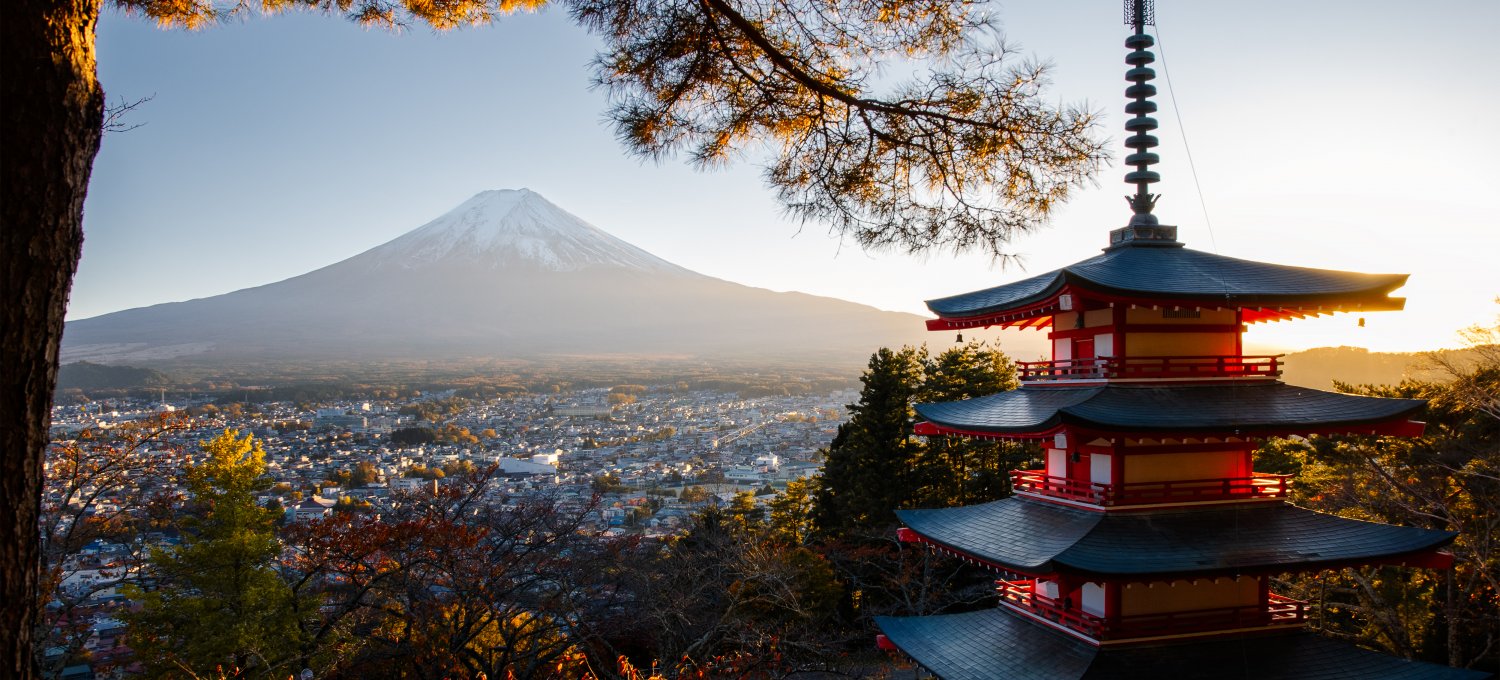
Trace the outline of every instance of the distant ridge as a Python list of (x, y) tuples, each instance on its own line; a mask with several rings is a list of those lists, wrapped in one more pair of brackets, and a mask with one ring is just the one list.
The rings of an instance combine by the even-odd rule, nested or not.
[[(1426, 353), (1383, 353), (1355, 347), (1342, 346), (1315, 348), (1285, 355), (1283, 381), (1291, 384), (1323, 390), (1333, 389), (1335, 381), (1352, 384), (1396, 385), (1406, 378), (1443, 381), (1443, 377), (1427, 367)], [(1468, 350), (1439, 350), (1462, 361)]]
[(481, 192), (437, 218), (393, 240), (345, 260), (290, 279), (207, 298), (138, 308), (67, 323), (62, 360), (161, 366), (179, 361), (376, 360), (431, 360), (576, 355), (631, 355), (861, 361), (877, 348), (928, 341), (921, 318), (830, 298), (758, 289), (705, 276), (656, 257), (580, 219), (527, 189)]
[(165, 386), (172, 382), (166, 375), (151, 369), (126, 366), (110, 366), (81, 361), (62, 365), (59, 370), (57, 381), (57, 390), (76, 389), (118, 389)]

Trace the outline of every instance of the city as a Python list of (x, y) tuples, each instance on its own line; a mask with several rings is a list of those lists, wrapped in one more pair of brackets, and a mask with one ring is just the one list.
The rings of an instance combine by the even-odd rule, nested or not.
[[(818, 395), (740, 398), (736, 394), (655, 386), (626, 385), (545, 395), (525, 394), (470, 400), (447, 390), (406, 400), (218, 405), (206, 397), (175, 400), (118, 398), (56, 407), (53, 416), (53, 453), (88, 440), (105, 440), (115, 429), (160, 418), (175, 424), (130, 454), (139, 459), (166, 458), (180, 468), (194, 463), (199, 443), (231, 428), (263, 442), (272, 488), (256, 499), (264, 507), (283, 508), (285, 523), (322, 519), (337, 511), (378, 514), (403, 494), (429, 493), (465, 474), (495, 468), (486, 493), (507, 502), (535, 498), (579, 508), (599, 496), (586, 518), (588, 527), (605, 535), (633, 533), (656, 538), (672, 533), (692, 514), (706, 507), (729, 505), (737, 494), (750, 493), (761, 508), (790, 482), (818, 472), (821, 454), (857, 393), (847, 390)], [(75, 599), (73, 627), (87, 630), (80, 644), (97, 664), (121, 659), (123, 627), (110, 613), (128, 604), (116, 585), (138, 575), (140, 558), (151, 548), (174, 544), (174, 535), (148, 531), (133, 544), (96, 538), (50, 567), (60, 570), (59, 595)], [(91, 482), (69, 487), (70, 476), (57, 474), (58, 458), (52, 456), (44, 502), (58, 520), (120, 514), (126, 522), (150, 511), (139, 499), (181, 494), (178, 475), (160, 475), (145, 467), (105, 488)]]

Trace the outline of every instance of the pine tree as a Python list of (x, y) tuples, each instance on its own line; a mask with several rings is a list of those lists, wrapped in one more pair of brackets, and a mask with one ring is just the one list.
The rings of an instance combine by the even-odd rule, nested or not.
[(263, 449), (249, 434), (240, 440), (232, 429), (201, 445), (206, 459), (187, 470), (186, 486), (192, 497), (192, 510), (183, 521), (182, 543), (175, 548), (152, 550), (151, 570), (158, 587), (152, 590), (135, 589), (131, 596), (143, 604), (140, 610), (126, 615), (128, 642), (152, 676), (239, 670), (255, 676), (289, 676), (299, 669), (291, 667), (299, 646), (299, 629), (291, 590), (274, 569), (281, 547), (274, 533), (274, 513), (255, 504), (255, 494), (269, 488)]
[(925, 348), (881, 349), (872, 356), (865, 375), (859, 403), (848, 406), (851, 416), (838, 430), (827, 451), (813, 512), (815, 526), (826, 535), (835, 535), (854, 527), (870, 527), (894, 523), (893, 510), (916, 507), (939, 507), (992, 500), (1009, 495), (1008, 471), (1034, 458), (1034, 449), (1016, 444), (936, 438), (923, 440), (913, 437), (913, 403), (966, 399), (1016, 388), (1018, 384), (1013, 364), (1002, 352), (979, 343), (971, 343), (931, 356)]
[[(916, 504), (923, 507), (939, 507), (989, 501), (1010, 495), (1009, 471), (1022, 467), (1038, 454), (1033, 448), (1015, 443), (942, 437), (926, 439), (922, 465), (922, 485), (916, 495)], [(1013, 363), (1006, 355), (981, 343), (973, 342), (946, 350), (924, 362), (924, 382), (919, 392), (918, 401), (931, 403), (969, 399), (1014, 389), (1019, 386)]]
[(794, 545), (803, 545), (811, 534), (811, 517), (816, 490), (816, 481), (809, 479), (797, 479), (788, 482), (782, 493), (769, 502), (770, 514), (768, 530), (773, 538)]
[(868, 525), (894, 522), (892, 511), (904, 506), (912, 487), (912, 467), (921, 445), (913, 440), (911, 404), (922, 382), (922, 360), (927, 350), (905, 347), (899, 350), (882, 348), (873, 355), (861, 380), (863, 384), (859, 402), (849, 406), (850, 420), (838, 428), (835, 438), (827, 450), (814, 516), (815, 525), (822, 532), (833, 533), (853, 525)]

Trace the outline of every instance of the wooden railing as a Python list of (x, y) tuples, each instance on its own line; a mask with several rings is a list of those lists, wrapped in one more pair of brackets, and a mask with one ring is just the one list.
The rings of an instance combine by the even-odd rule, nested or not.
[(1110, 359), (1105, 358), (1094, 359), (1060, 360), (1048, 361), (1016, 362), (1019, 371), (1019, 379), (1024, 382), (1075, 380), (1097, 380), (1109, 378)]
[(1089, 613), (1075, 607), (1064, 607), (1062, 603), (1034, 592), (1035, 582), (1030, 580), (1012, 581), (1001, 580), (997, 582), (997, 591), (1002, 601), (1015, 606), (1042, 618), (1078, 631), (1097, 639), (1103, 639), (1106, 629), (1106, 622), (1104, 618)]
[(1276, 377), (1282, 374), (1281, 355), (1244, 356), (1240, 355), (1214, 355), (1210, 356), (1117, 357), (1029, 362), (1017, 362), (1021, 381), (1026, 382), (1081, 380), (1167, 378), (1233, 377)]
[(1011, 472), (1013, 489), (1018, 492), (1025, 492), (1106, 506), (1255, 499), (1284, 498), (1289, 490), (1292, 475), (1258, 473), (1248, 477), (1179, 480), (1114, 484), (1098, 483), (1046, 475), (1046, 470), (1016, 470)]
[(1109, 617), (1098, 616), (1035, 592), (1035, 582), (1030, 580), (1010, 581), (997, 581), (997, 591), (1002, 601), (1044, 619), (1067, 627), (1099, 640), (1125, 639), (1250, 628), (1302, 625), (1306, 620), (1307, 606), (1305, 602), (1270, 593), (1267, 604)]

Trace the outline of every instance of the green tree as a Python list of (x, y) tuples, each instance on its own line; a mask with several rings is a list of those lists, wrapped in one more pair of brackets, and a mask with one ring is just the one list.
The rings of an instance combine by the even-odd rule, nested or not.
[(815, 481), (803, 478), (789, 481), (782, 493), (769, 502), (769, 523), (768, 530), (773, 537), (792, 545), (802, 545), (810, 538), (812, 526), (811, 521), (816, 490)]
[[(993, 500), (1010, 495), (1010, 470), (1020, 467), (1039, 454), (1033, 448), (1014, 443), (945, 437), (926, 438), (916, 476), (918, 488), (912, 493), (914, 504), (925, 507), (937, 507)], [(924, 403), (964, 400), (1015, 389), (1019, 386), (1014, 365), (1006, 355), (981, 343), (974, 342), (948, 349), (924, 361), (923, 382), (916, 399)]]
[(336, 513), (368, 513), (373, 511), (373, 505), (368, 501), (360, 500), (345, 496), (338, 499), (334, 506), (333, 511)]
[(436, 480), (445, 478), (446, 474), (442, 468), (438, 467), (429, 467), (418, 464), (410, 467), (402, 473), (404, 478), (421, 478), (431, 480)]
[(476, 467), (473, 462), (467, 459), (462, 459), (445, 463), (441, 469), (445, 476), (462, 476), (473, 475), (476, 471)]
[(349, 483), (352, 487), (359, 488), (375, 483), (379, 480), (379, 472), (374, 463), (367, 461), (360, 461), (355, 466), (350, 476)]
[(276, 518), (275, 523), (278, 527), (284, 524), (286, 509), (279, 498), (271, 498), (265, 506), (267, 513)]
[[(850, 414), (825, 452), (823, 475), (812, 480), (811, 531), (822, 554), (833, 566), (844, 589), (843, 611), (857, 619), (880, 614), (909, 615), (931, 613), (953, 607), (970, 607), (993, 596), (993, 576), (959, 562), (910, 548), (895, 540), (895, 509), (919, 507), (940, 507), (993, 500), (1010, 494), (1007, 470), (1029, 464), (1038, 453), (1032, 448), (996, 442), (973, 442), (913, 437), (914, 404), (978, 397), (1018, 386), (1010, 360), (998, 351), (975, 342), (931, 356), (925, 348), (881, 349), (871, 357), (858, 403), (848, 406)], [(772, 525), (793, 536), (800, 530), (791, 506), (778, 513), (774, 506)]]
[(891, 511), (908, 505), (905, 500), (911, 487), (911, 464), (921, 446), (913, 440), (911, 404), (921, 383), (923, 350), (906, 347), (899, 350), (882, 348), (873, 355), (861, 380), (864, 386), (858, 403), (848, 406), (850, 419), (839, 427), (827, 450), (814, 513), (814, 523), (822, 531), (833, 533), (851, 525), (884, 524), (895, 521)]
[(725, 515), (747, 526), (758, 527), (762, 522), (764, 514), (757, 503), (755, 494), (750, 491), (741, 491), (736, 493), (725, 509)]
[[(722, 164), (743, 148), (767, 148), (774, 154), (765, 178), (790, 212), (804, 219), (822, 220), (868, 247), (978, 249), (1000, 255), (1010, 235), (1038, 226), (1072, 187), (1094, 175), (1103, 154), (1088, 112), (1055, 105), (1046, 92), (1043, 67), (1015, 61), (977, 36), (992, 25), (981, 6), (962, 0), (874, 4), (844, 0), (799, 0), (767, 5), (718, 0), (634, 3), (617, 0), (566, 0), (571, 16), (605, 41), (594, 76), (611, 94), (618, 135), (632, 152), (655, 158), (681, 153), (701, 167)], [(104, 2), (76, 0), (14, 0), (0, 29), (7, 57), (0, 61), (0, 122), (6, 154), (1, 183), (9, 194), (0, 207), (0, 298), (11, 302), (0, 311), (0, 425), (0, 515), (13, 519), (0, 524), (0, 617), (8, 621), (0, 645), (12, 670), (29, 675), (30, 631), (36, 615), (39, 552), (36, 530), (43, 458), (67, 299), (82, 247), (82, 214), (91, 168), (103, 134), (126, 106), (107, 107), (97, 76), (95, 29)], [(269, 13), (298, 8), (337, 12), (369, 26), (426, 24), (440, 30), (489, 22), (509, 12), (542, 6), (546, 0), (274, 0), (216, 5), (212, 0), (116, 0), (108, 5), (142, 14), (165, 26), (199, 27), (260, 9)], [(893, 53), (927, 59), (918, 76), (875, 92), (893, 79), (877, 76)]]
[(397, 445), (415, 445), (431, 443), (437, 441), (437, 434), (433, 429), (425, 427), (411, 427), (393, 430), (390, 435), (390, 441)]
[(627, 526), (635, 527), (642, 526), (648, 522), (654, 514), (650, 507), (643, 505), (631, 508), (627, 511), (625, 519)]
[(915, 507), (937, 507), (993, 500), (1010, 494), (1008, 470), (1029, 463), (1037, 452), (1030, 447), (998, 442), (960, 441), (943, 438), (916, 439), (913, 435), (914, 403), (960, 400), (1017, 388), (1018, 384), (1013, 364), (1004, 354), (981, 343), (969, 343), (931, 356), (925, 348), (880, 349), (872, 356), (863, 377), (859, 403), (848, 406), (850, 419), (839, 427), (827, 450), (813, 510), (814, 526), (829, 536), (851, 529), (894, 524), (893, 510)]
[(274, 533), (275, 515), (255, 502), (256, 494), (269, 488), (263, 448), (248, 434), (241, 440), (232, 429), (201, 445), (207, 459), (187, 470), (185, 483), (193, 502), (182, 522), (182, 542), (177, 548), (152, 550), (150, 569), (157, 583), (156, 589), (131, 588), (130, 597), (140, 600), (141, 609), (125, 614), (130, 646), (150, 675), (207, 674), (219, 667), (234, 668), (259, 677), (291, 674), (300, 643), (295, 597), (274, 569), (281, 549)]
[(620, 493), (629, 489), (623, 482), (617, 473), (612, 472), (599, 475), (591, 479), (591, 487), (594, 492), (602, 494)]

